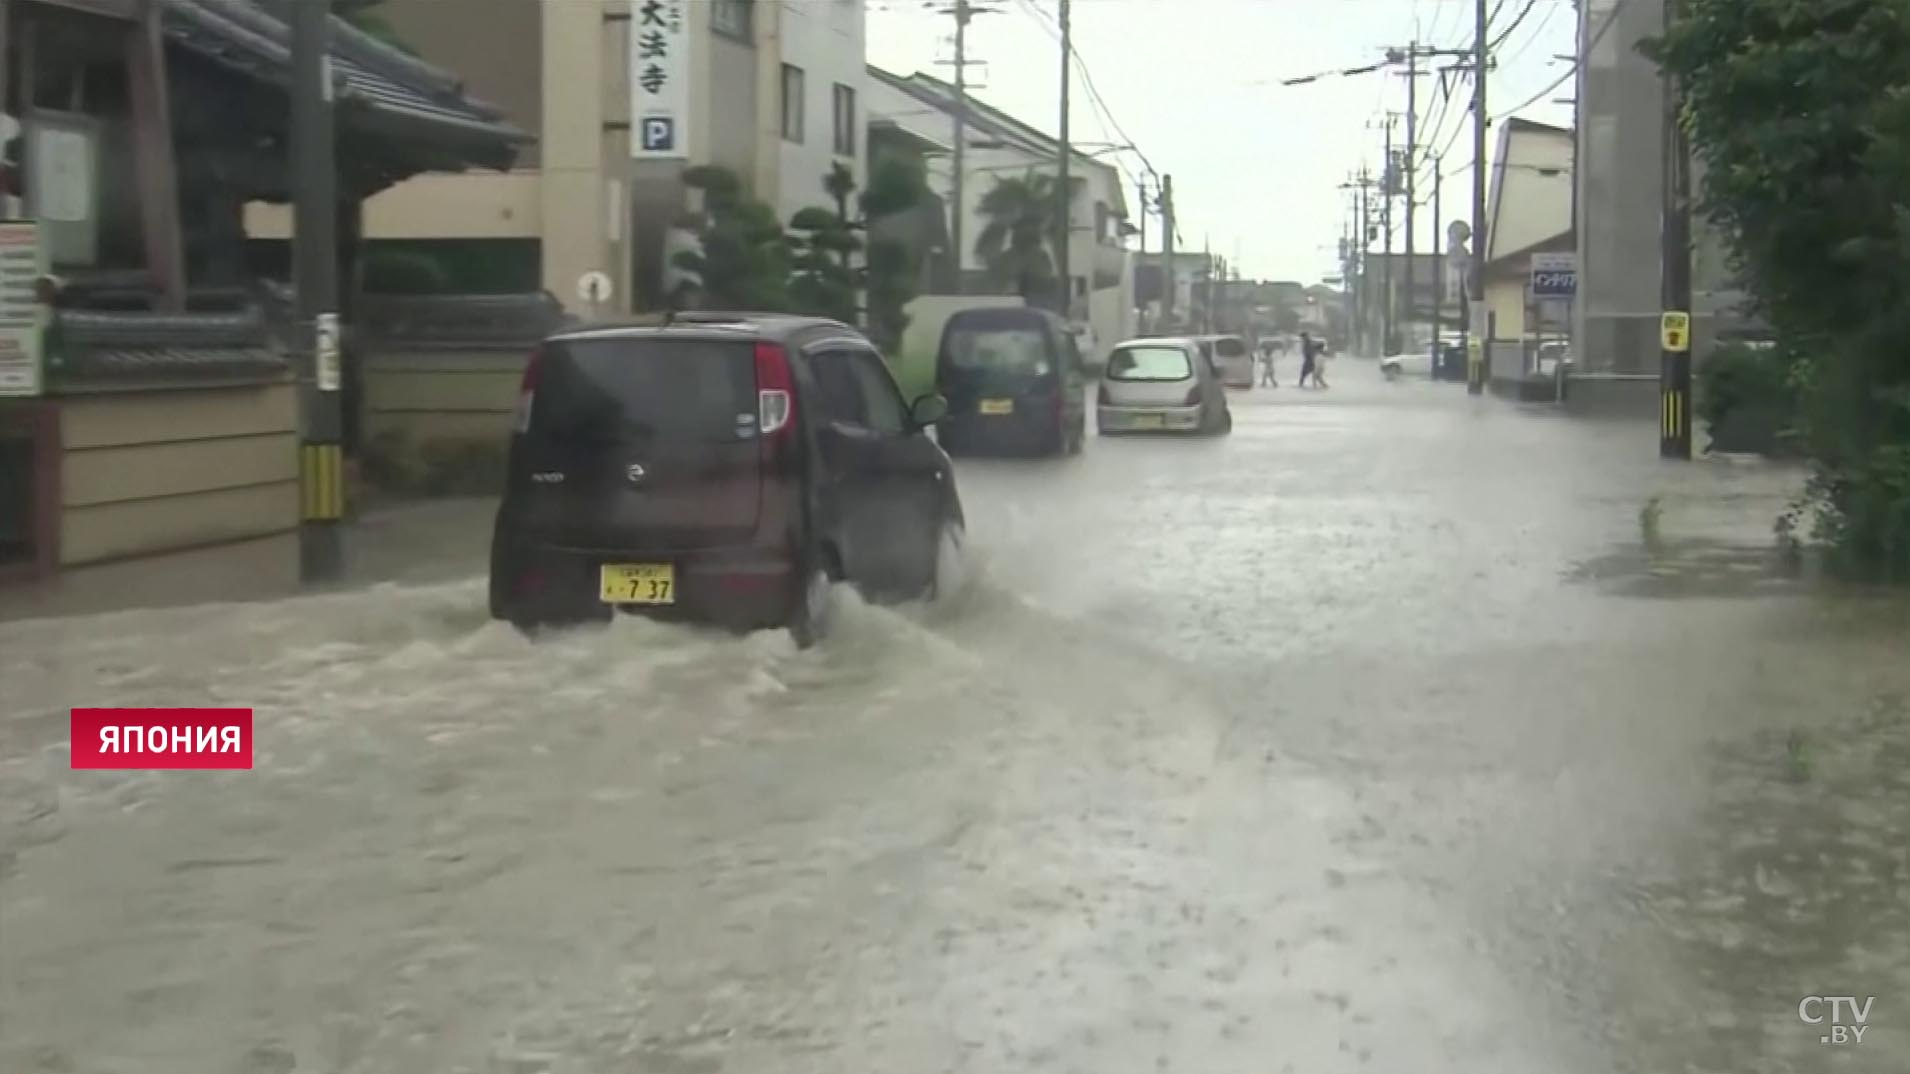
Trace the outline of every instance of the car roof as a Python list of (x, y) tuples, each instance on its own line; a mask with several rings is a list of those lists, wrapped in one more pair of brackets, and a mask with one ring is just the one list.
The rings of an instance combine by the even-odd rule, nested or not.
[(1114, 345), (1113, 349), (1119, 349), (1139, 345), (1156, 345), (1165, 344), (1178, 345), (1184, 349), (1194, 345), (1196, 337), (1168, 336), (1147, 336), (1130, 338)]
[(1039, 320), (1044, 322), (1065, 324), (1059, 316), (1048, 310), (1027, 306), (976, 306), (953, 311), (948, 317), (948, 324), (961, 320), (998, 321)]
[(625, 320), (590, 323), (571, 327), (548, 337), (552, 341), (587, 339), (662, 337), (760, 339), (786, 342), (796, 335), (814, 329), (830, 329), (858, 336), (862, 334), (853, 327), (833, 319), (773, 312), (737, 311), (683, 311), (671, 316), (661, 314), (643, 315)]

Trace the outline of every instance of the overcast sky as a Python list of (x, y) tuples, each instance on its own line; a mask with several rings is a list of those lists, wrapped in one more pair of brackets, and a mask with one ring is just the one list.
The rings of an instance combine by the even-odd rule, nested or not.
[[(1377, 170), (1383, 148), (1382, 110), (1403, 113), (1395, 134), (1403, 145), (1407, 79), (1382, 72), (1283, 88), (1281, 79), (1373, 63), (1387, 48), (1418, 40), (1444, 49), (1468, 46), (1474, 15), (1474, 0), (1074, 0), (1074, 44), (1119, 133), (1102, 118), (1083, 79), (1075, 80), (1070, 134), (1076, 143), (1129, 143), (1138, 146), (1158, 171), (1173, 175), (1183, 243), (1198, 250), (1205, 239), (1251, 278), (1313, 280), (1338, 273), (1337, 243), (1349, 219), (1348, 193), (1339, 187), (1363, 162)], [(1052, 134), (1058, 128), (1059, 52), (1053, 29), (1058, 0), (986, 0), (995, 13), (975, 17), (969, 32), (970, 79), (980, 84), (976, 97)], [(1573, 53), (1577, 24), (1571, 0), (1489, 0), (1498, 11), (1492, 37), (1508, 32), (1489, 83), (1488, 112), (1496, 116), (1536, 95), (1538, 101), (1515, 114), (1568, 127), (1572, 108), (1552, 101), (1572, 94), (1572, 80), (1541, 93), (1570, 69), (1554, 56)], [(867, 52), (871, 63), (904, 75), (920, 71), (951, 78), (953, 18), (923, 0), (869, 0)], [(1419, 122), (1429, 153), (1450, 144), (1447, 172), (1467, 164), (1471, 136), (1458, 130), (1466, 117), (1465, 100), (1441, 105), (1438, 77), (1420, 78)], [(1448, 178), (1443, 193), (1446, 220), (1469, 216), (1470, 172)], [(1417, 227), (1420, 250), (1431, 250), (1436, 227), (1425, 211)], [(1149, 249), (1159, 249), (1158, 222), (1149, 222)], [(1129, 155), (1123, 162), (1138, 176), (1141, 164)]]

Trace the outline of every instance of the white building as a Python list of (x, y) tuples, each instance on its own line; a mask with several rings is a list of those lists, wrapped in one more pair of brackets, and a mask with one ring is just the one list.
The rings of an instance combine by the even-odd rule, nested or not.
[[(498, 103), (512, 122), (537, 136), (537, 142), (510, 174), (421, 175), (374, 198), (365, 206), (364, 238), (457, 241), (521, 242), (544, 288), (575, 305), (579, 276), (596, 269), (612, 277), (616, 296), (601, 313), (654, 307), (660, 292), (670, 228), (693, 202), (680, 179), (686, 167), (713, 163), (735, 171), (758, 199), (776, 207), (784, 221), (800, 207), (831, 205), (821, 180), (837, 160), (850, 166), (859, 187), (866, 176), (864, 0), (663, 0), (682, 46), (683, 99), (678, 134), (687, 155), (677, 159), (639, 158), (633, 150), (633, 66), (639, 69), (644, 0), (385, 0), (379, 11), (403, 41), (428, 60), (457, 72), (473, 95)], [(290, 229), (283, 207), (255, 206), (248, 210), (248, 233), (257, 238), (284, 237)]]
[[(1088, 322), (1101, 349), (1129, 336), (1134, 332), (1133, 255), (1126, 244), (1132, 230), (1124, 182), (1118, 169), (1107, 161), (1077, 150), (1071, 158), (1071, 237), (1069, 255), (1074, 320)], [(1058, 170), (1059, 141), (1054, 137), (969, 97), (960, 230), (964, 240), (959, 263), (968, 294), (986, 290), (985, 265), (975, 254), (975, 241), (988, 222), (978, 207), (997, 179), (1036, 173), (1053, 176)], [(954, 87), (921, 72), (906, 78), (871, 66), (868, 70), (868, 115), (935, 144), (954, 146)], [(930, 188), (954, 206), (953, 155), (940, 155), (929, 160)]]

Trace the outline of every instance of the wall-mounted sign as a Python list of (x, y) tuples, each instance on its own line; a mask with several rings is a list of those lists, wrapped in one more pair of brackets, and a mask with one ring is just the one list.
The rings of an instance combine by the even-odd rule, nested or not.
[(688, 159), (690, 54), (687, 21), (688, 0), (632, 0), (629, 37), (631, 156), (642, 159)]
[(46, 310), (39, 298), (38, 280), (47, 273), (46, 256), (38, 224), (30, 221), (0, 221), (0, 396), (38, 396), (44, 392), (42, 341)]
[(337, 313), (322, 313), (317, 315), (315, 322), (315, 378), (317, 390), (321, 392), (336, 392), (341, 390), (341, 345), (339, 317)]
[(1539, 299), (1568, 299), (1575, 296), (1577, 283), (1576, 255), (1571, 253), (1542, 253), (1532, 255), (1530, 264), (1532, 296)]

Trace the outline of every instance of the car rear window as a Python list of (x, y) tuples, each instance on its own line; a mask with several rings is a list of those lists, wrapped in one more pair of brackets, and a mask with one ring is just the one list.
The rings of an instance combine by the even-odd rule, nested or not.
[(987, 327), (983, 328), (957, 328), (949, 332), (946, 344), (945, 361), (949, 371), (970, 374), (1017, 374), (1039, 376), (1050, 372), (1049, 350), (1045, 332), (1038, 327)]
[(1235, 338), (1223, 338), (1215, 342), (1215, 350), (1218, 355), (1224, 358), (1240, 357), (1247, 354), (1247, 348), (1242, 340)]
[(682, 442), (725, 442), (754, 437), (757, 408), (753, 348), (750, 341), (632, 338), (566, 341), (547, 344), (538, 372), (529, 434), (535, 437), (573, 441), (653, 439)]
[(1149, 347), (1126, 347), (1116, 350), (1109, 359), (1106, 375), (1108, 379), (1120, 381), (1177, 381), (1187, 379), (1193, 372), (1185, 352), (1177, 347)]

